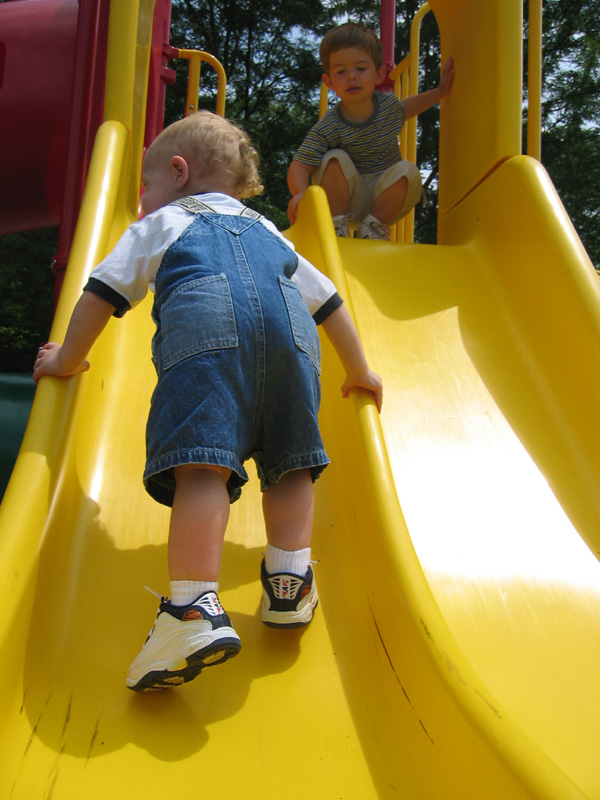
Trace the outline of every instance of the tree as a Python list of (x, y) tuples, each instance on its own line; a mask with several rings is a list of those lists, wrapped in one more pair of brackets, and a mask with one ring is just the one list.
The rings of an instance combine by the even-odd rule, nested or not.
[(568, 0), (546, 0), (544, 7), (543, 28), (543, 84), (541, 161), (547, 169), (596, 269), (600, 268), (600, 0), (587, 0), (581, 3), (573, 3)]
[(2, 312), (0, 316), (0, 372), (31, 372), (37, 348), (48, 339), (48, 333), (52, 322), (54, 295), (54, 277), (50, 268), (58, 243), (58, 228), (50, 228), (33, 231), (0, 236), (0, 296), (2, 300)]

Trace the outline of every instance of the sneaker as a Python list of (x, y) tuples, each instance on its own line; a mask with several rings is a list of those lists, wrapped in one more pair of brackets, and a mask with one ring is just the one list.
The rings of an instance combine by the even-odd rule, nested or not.
[(350, 238), (349, 225), (348, 218), (344, 215), (340, 215), (338, 216), (332, 217), (332, 219), (336, 236), (341, 237)]
[(309, 566), (307, 573), (304, 577), (292, 574), (284, 573), (267, 574), (264, 558), (261, 565), (261, 581), (263, 589), (263, 596), (261, 608), (261, 618), (263, 623), (269, 627), (284, 628), (290, 628), (301, 627), (309, 624), (312, 618), (313, 612), (318, 603), (318, 595), (312, 568)]
[(137, 692), (159, 690), (190, 681), (198, 675), (204, 667), (221, 663), (237, 654), (241, 648), (241, 642), (214, 591), (204, 593), (191, 604), (184, 606), (174, 606), (164, 597), (161, 602), (155, 624), (138, 656), (132, 663), (126, 681), (127, 688)]
[(356, 237), (362, 239), (367, 239), (390, 240), (390, 228), (385, 225), (374, 218), (373, 218), (368, 222), (363, 221), (358, 227), (356, 233)]

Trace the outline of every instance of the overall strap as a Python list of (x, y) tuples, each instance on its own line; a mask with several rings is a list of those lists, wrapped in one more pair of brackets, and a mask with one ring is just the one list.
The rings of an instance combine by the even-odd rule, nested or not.
[(212, 207), (195, 197), (187, 196), (169, 203), (173, 205), (179, 206), (193, 213), (206, 212), (217, 213)]
[[(179, 206), (193, 213), (198, 213), (202, 212), (207, 213), (220, 213), (207, 204), (195, 197), (188, 196), (179, 199), (172, 202), (171, 205)], [(249, 217), (255, 219), (260, 219), (261, 215), (257, 212), (245, 206), (242, 211), (237, 214), (238, 216)]]
[(240, 212), (239, 216), (245, 217), (249, 217), (255, 219), (260, 219), (261, 215), (254, 210), (248, 207), (244, 207), (242, 211)]

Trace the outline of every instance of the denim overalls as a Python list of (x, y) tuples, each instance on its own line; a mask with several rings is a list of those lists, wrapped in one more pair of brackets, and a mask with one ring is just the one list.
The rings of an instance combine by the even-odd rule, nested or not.
[(228, 486), (231, 503), (238, 498), (248, 477), (243, 465), (250, 456), (255, 460), (263, 489), (289, 471), (309, 467), (314, 481), (329, 462), (317, 427), (320, 398), (320, 347), (317, 328), (292, 277), (297, 265), (296, 253), (263, 225), (257, 213), (245, 208), (240, 215), (221, 215), (196, 198), (184, 198), (175, 203), (195, 212), (195, 219), (167, 251), (156, 274), (153, 316), (156, 326), (151, 350), (159, 379), (152, 399), (146, 434), (147, 454), (144, 483), (149, 494), (161, 504), (172, 505), (175, 486), (173, 468), (182, 464), (205, 463), (223, 466), (232, 470)]

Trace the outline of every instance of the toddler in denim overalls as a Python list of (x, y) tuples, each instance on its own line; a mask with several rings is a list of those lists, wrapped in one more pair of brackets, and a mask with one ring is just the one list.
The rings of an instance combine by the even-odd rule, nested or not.
[(112, 315), (120, 316), (143, 299), (149, 288), (155, 294), (153, 317), (156, 327), (151, 350), (158, 377), (147, 425), (147, 457), (143, 483), (154, 500), (172, 507), (168, 549), (170, 599), (162, 599), (154, 628), (130, 668), (126, 686), (135, 691), (162, 689), (191, 680), (206, 666), (221, 663), (239, 652), (242, 645), (217, 595), (223, 542), (231, 503), (237, 499), (248, 478), (243, 462), (253, 457), (261, 482), (268, 545), (261, 567), (263, 623), (275, 628), (308, 625), (319, 598), (310, 564), (314, 482), (328, 463), (318, 427), (320, 352), (316, 323), (322, 325), (347, 370), (343, 396), (356, 386), (370, 390), (381, 409), (382, 381), (368, 366), (354, 325), (332, 283), (298, 254), (269, 221), (244, 206), (239, 199), (259, 193), (258, 157), (248, 137), (234, 124), (208, 112), (198, 112), (166, 128), (149, 149), (144, 164), (142, 208), (147, 216), (127, 230), (110, 255), (93, 271), (72, 316), (63, 346), (48, 342), (38, 354), (33, 378), (48, 374), (67, 376), (88, 369), (87, 352)]

